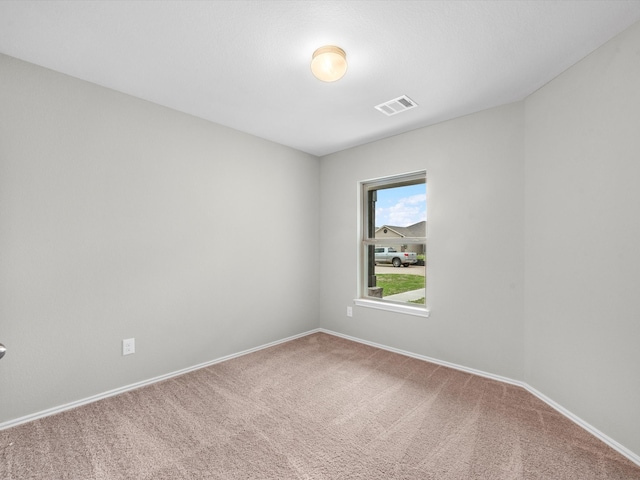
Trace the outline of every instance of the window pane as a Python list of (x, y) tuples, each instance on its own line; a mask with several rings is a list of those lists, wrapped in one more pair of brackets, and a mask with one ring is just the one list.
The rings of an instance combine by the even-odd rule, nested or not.
[(426, 237), (426, 183), (419, 184), (386, 188), (375, 189), (375, 207), (372, 222), (374, 226), (374, 238)]
[(363, 226), (363, 247), (364, 275), (363, 296), (367, 298), (387, 300), (395, 303), (418, 304), (425, 305), (426, 289), (426, 190), (425, 177), (413, 175), (394, 179), (376, 181), (366, 186), (363, 192), (363, 198), (366, 222)]
[(426, 293), (426, 265), (410, 265), (405, 268), (401, 267), (399, 268), (389, 264), (378, 264), (375, 268), (376, 287), (381, 289), (381, 298), (397, 302), (402, 302), (416, 304), (424, 304)]

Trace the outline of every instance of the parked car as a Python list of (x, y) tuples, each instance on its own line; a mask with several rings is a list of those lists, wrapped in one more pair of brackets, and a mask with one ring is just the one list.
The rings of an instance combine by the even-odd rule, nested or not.
[(392, 247), (375, 247), (375, 264), (391, 264), (395, 267), (401, 267), (399, 266), (407, 267), (418, 262), (416, 252), (399, 252)]

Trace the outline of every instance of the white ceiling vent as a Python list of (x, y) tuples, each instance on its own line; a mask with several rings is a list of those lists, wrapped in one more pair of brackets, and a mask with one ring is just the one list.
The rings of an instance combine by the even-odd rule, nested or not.
[(399, 97), (376, 106), (374, 107), (383, 113), (388, 116), (391, 116), (405, 111), (414, 108), (418, 106), (415, 102), (405, 95)]

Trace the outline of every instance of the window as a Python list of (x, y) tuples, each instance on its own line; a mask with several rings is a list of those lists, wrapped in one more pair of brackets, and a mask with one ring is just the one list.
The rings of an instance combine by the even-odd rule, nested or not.
[(359, 280), (359, 293), (355, 303), (358, 305), (417, 315), (428, 316), (426, 305), (426, 229), (427, 225), (426, 212), (426, 172), (413, 173), (363, 182), (361, 184), (361, 210)]

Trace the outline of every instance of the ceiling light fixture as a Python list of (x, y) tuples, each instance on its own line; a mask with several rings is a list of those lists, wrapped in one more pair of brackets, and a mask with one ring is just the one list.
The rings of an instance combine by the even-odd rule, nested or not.
[(324, 82), (332, 82), (338, 80), (343, 77), (347, 69), (346, 54), (344, 50), (336, 46), (324, 46), (317, 49), (312, 55), (311, 70), (315, 77)]

